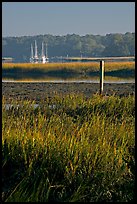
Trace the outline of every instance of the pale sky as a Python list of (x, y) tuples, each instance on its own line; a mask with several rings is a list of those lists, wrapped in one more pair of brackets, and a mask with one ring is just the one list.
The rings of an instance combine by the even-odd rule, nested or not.
[(27, 36), (42, 35), (47, 34), (56, 35), (77, 34), (82, 36), (87, 34), (100, 35), (105, 35), (109, 33), (116, 33), (135, 32), (135, 2), (2, 2), (2, 37), (12, 36)]

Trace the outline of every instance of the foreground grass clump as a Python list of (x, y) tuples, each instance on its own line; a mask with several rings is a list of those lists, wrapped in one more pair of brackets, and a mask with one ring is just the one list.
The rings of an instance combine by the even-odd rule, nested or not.
[(12, 101), (14, 107), (9, 111), (4, 110), (5, 102), (3, 98), (2, 127), (2, 167), (3, 189), (3, 201), (8, 202), (48, 202), (52, 201), (71, 202), (77, 202), (81, 201), (86, 202), (111, 201), (134, 201), (135, 160), (134, 150), (135, 152), (135, 102), (133, 96), (123, 97), (114, 96), (106, 97), (95, 95), (92, 98), (88, 99), (81, 95), (71, 95), (63, 97), (57, 95), (53, 98), (47, 98), (39, 103), (39, 107), (34, 110), (34, 103), (27, 101), (20, 102)]

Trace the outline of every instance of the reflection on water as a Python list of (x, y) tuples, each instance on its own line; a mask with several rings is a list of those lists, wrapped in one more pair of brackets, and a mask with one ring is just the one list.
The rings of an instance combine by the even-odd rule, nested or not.
[[(30, 76), (23, 76), (17, 75), (16, 77), (12, 77), (8, 75), (7, 76), (3, 77), (5, 76), (2, 77), (2, 82), (36, 82), (40, 83), (44, 82), (57, 83), (99, 83), (100, 81), (100, 80), (99, 76), (77, 76), (69, 77), (69, 76), (65, 78), (64, 77), (56, 76), (51, 76), (53, 77), (47, 76), (42, 76), (33, 77), (32, 75)], [(132, 76), (126, 75), (122, 75), (122, 74), (118, 76), (109, 76), (106, 71), (104, 78), (104, 83), (135, 83), (135, 79), (134, 75)]]
[[(24, 107), (16, 104), (5, 104), (4, 107), (5, 110), (8, 111), (14, 109), (18, 110), (21, 106), (22, 108)], [(30, 107), (31, 108), (35, 110), (36, 109), (41, 106), (38, 104), (31, 104)], [(48, 108), (51, 109), (55, 109), (56, 107), (56, 105), (54, 104), (52, 105), (48, 105)]]
[[(10, 82), (17, 83), (19, 82), (26, 83), (24, 82), (29, 83), (27, 82), (32, 83), (47, 83), (45, 82), (50, 83), (100, 83), (100, 82), (99, 78), (82, 79), (64, 80), (60, 79), (56, 80), (58, 79), (43, 80), (43, 79), (36, 80), (30, 79), (32, 80), (25, 79), (19, 80), (9, 79), (5, 78), (7, 79), (2, 79), (2, 82)], [(116, 83), (120, 84), (121, 83), (135, 83), (135, 79), (133, 78), (127, 79), (129, 78), (123, 78), (107, 77), (109, 78), (105, 77), (104, 83)]]
[[(15, 104), (17, 105), (9, 104), (5, 104), (4, 107), (5, 110), (9, 110), (16, 109), (18, 110), (20, 106), (20, 105)], [(33, 104), (30, 106), (34, 109), (38, 108), (39, 106), (39, 104)]]

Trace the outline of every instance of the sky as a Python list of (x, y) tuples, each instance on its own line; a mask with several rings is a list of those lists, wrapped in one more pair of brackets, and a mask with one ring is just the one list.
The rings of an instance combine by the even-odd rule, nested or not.
[(105, 35), (111, 33), (118, 33), (135, 32), (135, 2), (2, 2), (2, 37), (11, 37), (30, 36), (50, 34), (53, 35), (59, 35), (61, 36), (69, 34), (77, 34), (83, 36), (87, 34), (100, 35)]

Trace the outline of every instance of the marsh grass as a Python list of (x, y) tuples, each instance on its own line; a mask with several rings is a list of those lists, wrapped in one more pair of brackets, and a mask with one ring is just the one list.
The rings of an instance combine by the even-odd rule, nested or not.
[[(9, 112), (3, 108), (6, 102), (3, 97), (2, 112), (2, 167), (3, 189), (3, 202), (50, 202), (54, 201), (67, 202), (84, 202), (115, 201), (126, 202), (134, 200), (135, 158), (134, 152), (135, 148), (135, 102), (133, 96), (124, 97), (112, 96), (100, 96), (96, 94), (91, 98), (87, 99), (82, 95), (69, 94), (64, 97), (57, 95), (52, 99), (47, 97), (38, 104), (40, 105), (37, 109), (33, 109), (32, 102), (28, 101), (18, 101), (12, 100), (11, 103), (15, 105)], [(16, 109), (16, 105), (20, 105), (20, 108)]]
[[(59, 69), (65, 68), (76, 69), (90, 69), (95, 71), (98, 70), (99, 66), (99, 62), (70, 62), (68, 63), (54, 63), (40, 64), (22, 63), (3, 63), (2, 66), (3, 69), (8, 69), (13, 68), (18, 69), (16, 68), (33, 69), (39, 69), (41, 68), (46, 70)], [(126, 69), (135, 69), (135, 62), (105, 62), (105, 66), (107, 72), (109, 70)]]
[[(87, 79), (91, 77), (99, 77), (99, 62), (89, 62), (83, 63), (77, 62), (72, 62), (70, 63), (54, 63), (40, 64), (20, 63), (3, 63), (2, 66), (2, 76), (5, 78), (9, 77), (10, 78), (20, 79), (21, 78), (32, 78), (37, 79), (41, 77), (65, 79)], [(106, 76), (117, 77), (121, 77), (130, 78), (128, 77), (134, 78), (135, 74), (135, 62), (105, 62), (105, 74)]]

